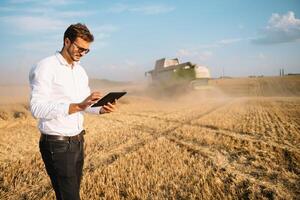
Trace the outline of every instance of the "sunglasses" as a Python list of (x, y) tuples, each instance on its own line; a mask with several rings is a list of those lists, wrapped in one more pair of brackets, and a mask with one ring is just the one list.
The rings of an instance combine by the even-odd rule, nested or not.
[(79, 53), (85, 53), (86, 54), (91, 50), (83, 48), (79, 46), (74, 42), (71, 44), (75, 44), (73, 45), (77, 47), (75, 48), (77, 48)]

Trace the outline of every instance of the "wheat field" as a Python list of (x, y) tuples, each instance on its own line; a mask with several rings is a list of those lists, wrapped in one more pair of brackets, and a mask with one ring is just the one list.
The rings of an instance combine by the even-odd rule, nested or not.
[[(214, 80), (210, 82), (210, 89), (188, 93), (179, 97), (172, 96), (159, 99), (152, 96), (140, 95), (136, 90), (120, 101), (118, 112), (99, 116), (85, 115), (86, 136), (84, 174), (81, 187), (81, 199), (229, 199), (300, 199), (300, 76), (296, 77)], [(39, 133), (36, 127), (37, 123), (28, 110), (28, 102), (6, 103), (0, 104), (0, 199), (56, 199), (42, 162), (38, 147)]]

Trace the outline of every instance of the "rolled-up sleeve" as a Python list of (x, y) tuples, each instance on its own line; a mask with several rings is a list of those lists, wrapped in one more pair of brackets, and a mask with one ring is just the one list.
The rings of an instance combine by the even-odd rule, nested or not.
[(91, 106), (87, 108), (86, 107), (85, 112), (87, 112), (93, 114), (100, 114), (100, 111), (101, 107), (91, 107)]
[(57, 118), (61, 116), (68, 116), (70, 102), (55, 102), (51, 101), (51, 88), (53, 77), (53, 73), (51, 70), (51, 66), (43, 66), (43, 64), (38, 64), (37, 66), (33, 67), (29, 74), (29, 80), (31, 89), (30, 104), (30, 109), (32, 114), (35, 118), (42, 119), (53, 119)]

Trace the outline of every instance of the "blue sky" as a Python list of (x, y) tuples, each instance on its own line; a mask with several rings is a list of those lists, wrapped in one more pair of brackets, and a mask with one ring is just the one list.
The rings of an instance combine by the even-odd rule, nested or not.
[(45, 57), (53, 54), (62, 47), (62, 39), (64, 31), (71, 23), (84, 22), (95, 36), (95, 41), (91, 47), (91, 52), (82, 59), (82, 64), (91, 78), (100, 78), (130, 81), (144, 79), (144, 72), (152, 69), (156, 60), (164, 57), (169, 58), (178, 58), (182, 62), (190, 61), (199, 65), (207, 66), (210, 70), (213, 77), (220, 77), (224, 70), (225, 76), (237, 76), (260, 75), (270, 76), (279, 74), (279, 69), (284, 68), (286, 73), (300, 73), (300, 0), (216, 0), (204, 1), (200, 0), (172, 1), (134, 1), (100, 0), (96, 1), (70, 0), (0, 0), (0, 23), (1, 35), (0, 39), (2, 46), (0, 57), (0, 67), (1, 71), (0, 83), (14, 83), (27, 82), (28, 71), (33, 64)]

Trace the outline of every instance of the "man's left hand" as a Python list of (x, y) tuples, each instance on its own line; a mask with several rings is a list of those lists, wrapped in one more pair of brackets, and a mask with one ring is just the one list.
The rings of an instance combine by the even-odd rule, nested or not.
[(102, 114), (114, 112), (117, 110), (116, 103), (117, 103), (116, 101), (113, 103), (109, 103), (101, 107), (100, 112), (100, 114)]

